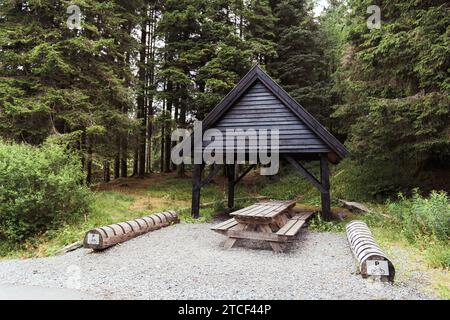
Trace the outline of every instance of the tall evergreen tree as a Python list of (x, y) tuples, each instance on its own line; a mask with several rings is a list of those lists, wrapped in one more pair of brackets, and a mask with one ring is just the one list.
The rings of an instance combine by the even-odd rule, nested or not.
[(273, 14), (272, 9), (268, 0), (250, 0), (247, 5), (246, 9), (244, 11), (244, 38), (250, 45), (253, 55), (254, 62), (255, 62), (261, 65), (266, 65), (270, 60), (276, 56), (276, 50), (274, 41), (276, 36), (274, 31), (277, 19)]
[(198, 22), (199, 10), (201, 10), (202, 1), (165, 1), (161, 20), (158, 26), (159, 33), (164, 42), (164, 46), (161, 50), (161, 54), (164, 60), (157, 76), (166, 83), (165, 90), (163, 97), (166, 101), (166, 114), (170, 117), (165, 121), (164, 154), (164, 171), (171, 171), (170, 161), (171, 137), (173, 126), (170, 120), (173, 115), (175, 123), (180, 121), (180, 113), (184, 114), (181, 117), (185, 120), (187, 95), (191, 84), (190, 75), (192, 68), (193, 58), (190, 54), (195, 44), (195, 38), (200, 27)]
[(237, 0), (232, 2), (225, 0), (218, 0), (214, 1), (206, 1), (207, 5), (202, 16), (199, 52), (199, 62), (195, 79), (196, 89), (196, 93), (194, 99), (194, 113), (197, 118), (201, 120), (234, 86), (245, 73), (251, 68), (253, 53), (249, 44), (244, 39), (245, 8), (243, 0)]
[(323, 38), (316, 21), (313, 16), (311, 2), (306, 0), (285, 0), (271, 2), (277, 21), (275, 31), (277, 58), (273, 60), (269, 67), (270, 72), (293, 97), (307, 108), (324, 125), (330, 126), (329, 119), (330, 111), (326, 65), (324, 55), (324, 47)]

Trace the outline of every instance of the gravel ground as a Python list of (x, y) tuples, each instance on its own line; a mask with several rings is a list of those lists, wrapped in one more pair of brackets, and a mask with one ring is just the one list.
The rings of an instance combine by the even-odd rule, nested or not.
[(355, 274), (355, 265), (344, 234), (321, 233), (302, 230), (299, 237), (285, 254), (274, 254), (264, 243), (240, 242), (231, 250), (221, 248), (226, 237), (209, 230), (211, 224), (186, 224), (182, 223), (147, 234), (99, 253), (84, 249), (80, 249), (62, 256), (34, 259), (0, 261), (0, 291), (16, 286), (15, 294), (23, 288), (42, 288), (61, 289), (61, 298), (66, 290), (80, 292), (80, 298), (117, 299), (431, 299), (435, 298), (423, 292), (425, 285), (415, 281), (397, 282), (393, 285), (366, 280)]

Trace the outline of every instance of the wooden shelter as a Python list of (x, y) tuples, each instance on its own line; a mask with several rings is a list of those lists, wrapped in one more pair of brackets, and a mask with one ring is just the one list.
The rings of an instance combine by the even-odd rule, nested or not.
[[(330, 204), (330, 198), (329, 171), (328, 162), (337, 163), (349, 154), (346, 148), (311, 115), (259, 67), (255, 65), (237, 85), (206, 117), (203, 122), (203, 131), (214, 128), (224, 132), (228, 129), (256, 129), (279, 130), (279, 157), (288, 161), (298, 172), (312, 183), (321, 192), (322, 212), (323, 219), (331, 219)], [(199, 217), (201, 187), (209, 182), (221, 169), (222, 165), (214, 165), (209, 175), (202, 179), (203, 164), (194, 164), (192, 199), (192, 216)], [(225, 163), (228, 183), (228, 207), (232, 208), (234, 204), (234, 187), (256, 164), (251, 165), (238, 176), (236, 163)], [(309, 161), (320, 161), (320, 178), (317, 178), (312, 174), (298, 161), (302, 160)], [(208, 143), (204, 140), (202, 144), (204, 149)]]

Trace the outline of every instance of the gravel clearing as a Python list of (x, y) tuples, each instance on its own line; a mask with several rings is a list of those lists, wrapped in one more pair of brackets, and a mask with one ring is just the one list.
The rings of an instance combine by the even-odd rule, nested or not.
[(210, 230), (211, 224), (188, 224), (182, 223), (149, 233), (99, 253), (84, 249), (80, 249), (62, 256), (34, 259), (0, 261), (0, 291), (16, 286), (20, 288), (45, 288), (78, 291), (81, 298), (106, 299), (436, 299), (423, 292), (426, 284), (415, 282), (397, 282), (393, 285), (365, 280), (355, 273), (355, 265), (344, 234), (311, 232), (303, 228), (299, 237), (285, 254), (274, 254), (265, 244), (250, 242), (239, 242), (231, 251), (222, 248), (225, 237)]

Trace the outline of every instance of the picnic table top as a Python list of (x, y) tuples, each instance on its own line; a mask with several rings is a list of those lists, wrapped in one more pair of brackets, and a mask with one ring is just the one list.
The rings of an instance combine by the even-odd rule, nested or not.
[(236, 217), (249, 219), (253, 218), (258, 219), (272, 219), (281, 214), (286, 210), (295, 206), (296, 202), (291, 200), (286, 201), (273, 201), (261, 202), (242, 209), (238, 210), (234, 212), (230, 213), (230, 215)]

